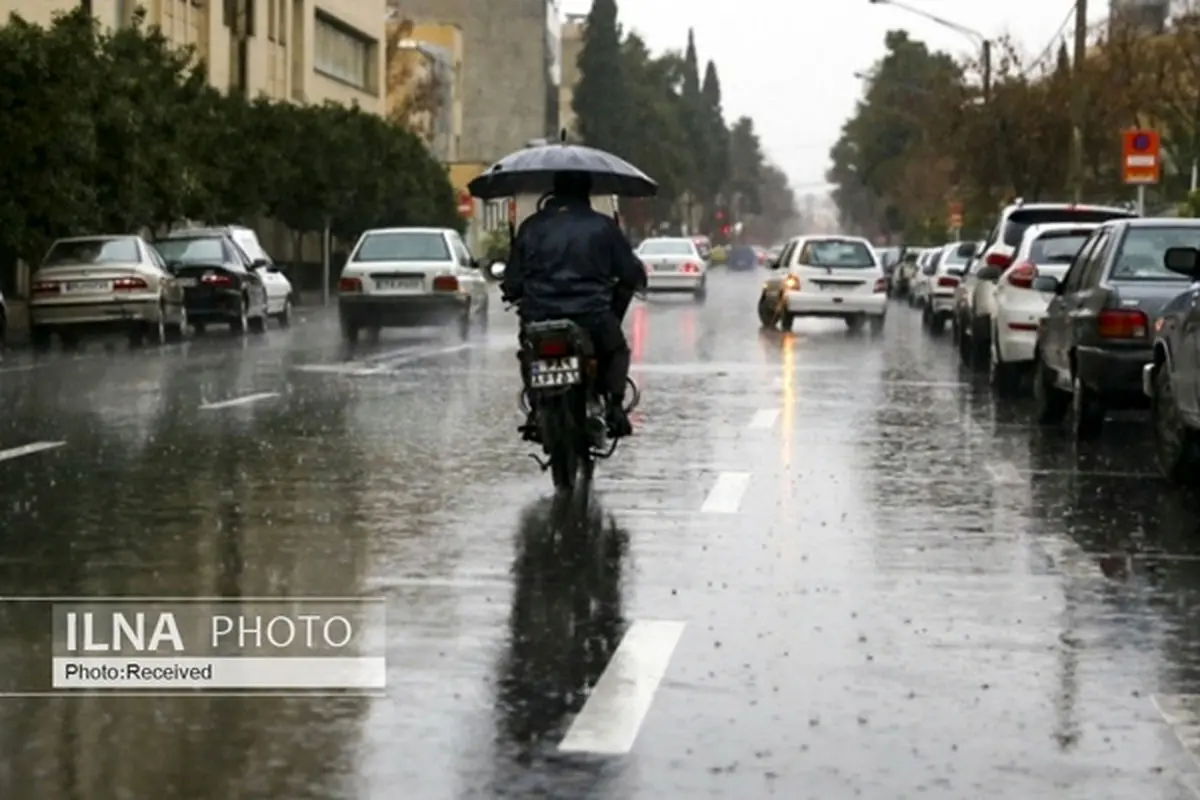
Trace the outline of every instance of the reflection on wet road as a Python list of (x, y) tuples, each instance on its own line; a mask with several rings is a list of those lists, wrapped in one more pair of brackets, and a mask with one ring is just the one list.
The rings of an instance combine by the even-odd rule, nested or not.
[[(599, 470), (598, 502), (585, 510), (547, 498), (549, 482), (518, 443), (513, 321), (495, 309), (489, 336), (462, 343), (425, 334), (393, 335), (351, 354), (340, 349), (333, 318), (315, 312), (300, 326), (241, 344), (216, 335), (158, 352), (120, 352), (0, 362), (0, 575), (6, 595), (387, 596), (389, 603), (389, 689), (387, 698), (10, 698), (0, 701), (0, 798), (105, 799), (671, 798), (1192, 798), (1200, 743), (1200, 504), (1153, 479), (1141, 419), (1112, 424), (1105, 441), (1083, 448), (1030, 428), (1026, 408), (995, 405), (985, 385), (961, 373), (947, 343), (924, 338), (915, 315), (894, 307), (884, 339), (848, 335), (841, 323), (801, 322), (793, 335), (759, 333), (754, 315), (756, 276), (713, 273), (707, 305), (658, 298), (634, 308), (627, 324), (643, 401), (635, 416), (639, 436)], [(4, 670), (43, 669), (21, 657), (41, 631), (11, 631), (0, 642)]]

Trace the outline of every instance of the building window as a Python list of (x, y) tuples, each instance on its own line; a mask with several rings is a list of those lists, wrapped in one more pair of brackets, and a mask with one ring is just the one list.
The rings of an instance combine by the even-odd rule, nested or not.
[(366, 91), (374, 91), (375, 85), (373, 65), (376, 46), (374, 42), (349, 30), (318, 13), (315, 20), (314, 37), (314, 67), (316, 71)]
[(255, 0), (224, 0), (224, 24), (233, 31), (235, 36), (255, 36)]

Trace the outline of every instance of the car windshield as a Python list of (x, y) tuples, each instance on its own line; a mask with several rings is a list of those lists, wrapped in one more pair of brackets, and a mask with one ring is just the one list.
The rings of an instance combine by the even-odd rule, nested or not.
[(870, 247), (861, 242), (842, 240), (818, 240), (809, 242), (806, 247), (806, 257), (803, 262), (812, 266), (834, 268), (869, 268), (877, 266)]
[(444, 236), (437, 232), (388, 232), (367, 234), (364, 238), (351, 260), (358, 262), (380, 262), (451, 261), (451, 256)]
[(1015, 249), (1020, 243), (1026, 230), (1032, 225), (1050, 223), (1101, 223), (1109, 220), (1136, 217), (1135, 213), (1118, 209), (1084, 208), (1073, 208), (1068, 206), (1056, 207), (1019, 209), (1011, 213), (1004, 227), (1003, 236), (1004, 244)]
[(47, 254), (43, 262), (43, 266), (131, 263), (137, 263), (141, 261), (135, 239), (77, 239), (56, 242)]
[(173, 263), (191, 264), (222, 264), (226, 262), (225, 252), (222, 239), (217, 237), (198, 237), (196, 238), (175, 238), (162, 240), (155, 243), (155, 247), (165, 262)]
[(643, 241), (638, 254), (650, 256), (691, 256), (695, 255), (692, 243), (684, 241), (660, 240)]
[(1071, 231), (1054, 231), (1041, 234), (1031, 243), (1028, 260), (1035, 264), (1060, 264), (1071, 263), (1078, 252), (1088, 237), (1090, 233)]
[(1191, 279), (1168, 270), (1163, 263), (1166, 250), (1170, 248), (1200, 248), (1200, 227), (1181, 226), (1177, 227), (1154, 227), (1129, 229), (1116, 256), (1110, 279), (1126, 281), (1157, 280), (1183, 282)]

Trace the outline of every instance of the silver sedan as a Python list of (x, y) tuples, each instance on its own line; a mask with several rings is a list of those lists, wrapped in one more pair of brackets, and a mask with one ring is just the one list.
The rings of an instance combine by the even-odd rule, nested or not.
[(643, 241), (636, 252), (646, 268), (647, 276), (647, 292), (663, 292), (690, 293), (698, 300), (703, 300), (706, 295), (706, 276), (707, 266), (696, 245), (691, 239), (679, 237), (675, 238), (654, 238)]

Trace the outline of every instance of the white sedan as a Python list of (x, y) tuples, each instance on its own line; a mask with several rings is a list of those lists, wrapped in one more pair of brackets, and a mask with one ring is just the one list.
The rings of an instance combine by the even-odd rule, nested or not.
[(479, 266), (455, 230), (437, 228), (390, 228), (369, 230), (362, 234), (340, 275), (338, 291), (339, 319), (344, 338), (351, 343), (356, 342), (360, 331), (365, 330), (375, 336), (383, 327), (406, 327), (453, 322), (465, 340), (473, 329), (486, 329), (488, 309), (488, 288)]
[(990, 292), (990, 303), (984, 312), (992, 319), (990, 371), (992, 382), (998, 392), (1008, 395), (1013, 394), (1019, 389), (1024, 373), (1032, 366), (1039, 325), (1053, 296), (1033, 289), (1034, 280), (1039, 277), (1053, 277), (1061, 281), (1080, 248), (1098, 223), (1048, 223), (1031, 226), (1025, 231), (1016, 251), (1013, 263), (997, 279), (994, 292)]
[(693, 294), (697, 300), (703, 300), (706, 294), (706, 280), (707, 264), (694, 241), (688, 238), (653, 238), (642, 241), (635, 253), (644, 264), (647, 274), (647, 292), (679, 292)]
[(758, 307), (759, 318), (764, 327), (779, 327), (790, 330), (796, 317), (836, 318), (844, 320), (851, 331), (858, 331), (868, 319), (872, 332), (877, 334), (883, 331), (888, 301), (888, 283), (874, 250), (866, 239), (847, 236), (808, 236), (791, 239), (778, 260), (771, 265), (773, 272), (763, 288)]

